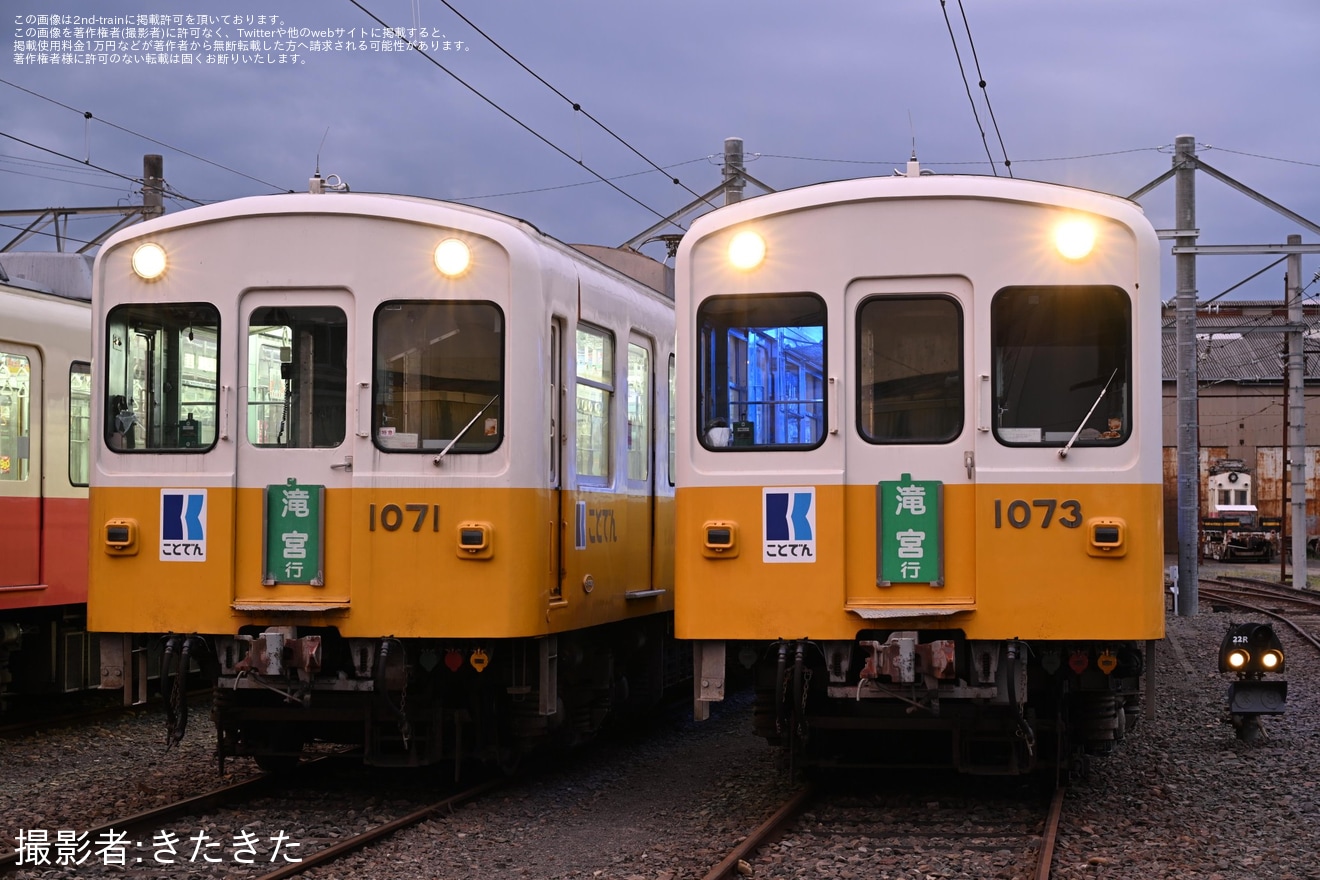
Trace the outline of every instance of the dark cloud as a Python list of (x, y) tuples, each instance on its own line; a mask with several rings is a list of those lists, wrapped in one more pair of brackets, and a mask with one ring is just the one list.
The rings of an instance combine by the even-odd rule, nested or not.
[[(417, 52), (300, 51), (298, 64), (255, 65), (236, 49), (237, 63), (79, 65), (19, 63), (12, 49), (0, 63), (0, 130), (46, 150), (0, 138), (0, 178), (8, 208), (101, 204), (136, 198), (133, 185), (86, 164), (137, 177), (144, 153), (161, 153), (173, 191), (204, 201), (304, 187), (318, 164), (359, 190), (382, 190), (464, 200), (521, 217), (564, 240), (618, 244), (718, 183), (723, 138), (743, 137), (751, 174), (778, 188), (894, 170), (915, 146), (924, 164), (942, 173), (1002, 173), (1005, 151), (1016, 175), (1129, 194), (1170, 167), (1170, 146), (1179, 133), (1196, 135), (1206, 162), (1311, 220), (1320, 221), (1320, 131), (1305, 98), (1314, 73), (1313, 0), (1282, 0), (1245, 9), (1227, 0), (1005, 0), (991, 4), (672, 0), (662, 5), (579, 0), (569, 3), (496, 0), (453, 4), (528, 67), (626, 141), (604, 132), (435, 0), (358, 0), (390, 25), (425, 28), (450, 44), (427, 54), (504, 110), (492, 106)], [(1198, 222), (1208, 243), (1279, 241), (1297, 226), (1203, 175), (1198, 180)], [(193, 15), (277, 14), (289, 25), (321, 31), (379, 26), (351, 1), (191, 3)], [(1201, 293), (1210, 296), (1268, 262), (1257, 257), (1201, 261)], [(159, 11), (135, 0), (66, 0), (58, 14), (137, 17)], [(1157, 226), (1172, 226), (1172, 183), (1142, 200)], [(54, 11), (36, 0), (18, 0), (6, 24)], [(1266, 275), (1241, 292), (1276, 297), (1282, 280)], [(592, 170), (616, 180), (634, 201), (598, 181)], [(989, 108), (977, 86), (976, 62), (989, 85)], [(948, 12), (963, 65), (960, 70), (943, 12)], [(116, 130), (107, 121), (155, 139), (168, 147)], [(95, 114), (94, 123), (51, 101)], [(509, 116), (559, 147), (559, 153)]]

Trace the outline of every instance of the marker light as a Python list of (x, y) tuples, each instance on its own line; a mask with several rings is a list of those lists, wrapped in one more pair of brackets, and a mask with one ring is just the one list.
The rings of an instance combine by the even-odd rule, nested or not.
[(1093, 249), (1096, 238), (1096, 229), (1091, 222), (1081, 219), (1073, 219), (1062, 222), (1055, 228), (1054, 235), (1055, 246), (1064, 258), (1078, 260), (1088, 255)]
[(758, 266), (764, 259), (766, 248), (765, 240), (756, 232), (744, 231), (735, 235), (730, 242), (728, 253), (729, 259), (733, 266), (739, 269), (750, 270)]
[(434, 261), (437, 268), (444, 275), (450, 277), (456, 277), (467, 271), (471, 262), (471, 251), (466, 243), (453, 238), (442, 241), (436, 248), (434, 254)]
[(141, 244), (134, 252), (131, 260), (133, 271), (145, 280), (155, 280), (165, 272), (167, 262), (165, 251), (160, 245), (153, 243)]

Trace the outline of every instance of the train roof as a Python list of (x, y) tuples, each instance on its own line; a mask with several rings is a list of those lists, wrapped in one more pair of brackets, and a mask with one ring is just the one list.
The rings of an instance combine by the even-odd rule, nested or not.
[(0, 253), (0, 282), (12, 287), (89, 303), (91, 298), (93, 256), (84, 254), (13, 251)]
[(1021, 179), (979, 175), (933, 174), (922, 172), (915, 174), (847, 179), (806, 185), (756, 196), (724, 207), (695, 219), (685, 241), (695, 240), (694, 232), (701, 234), (766, 215), (783, 214), (816, 206), (885, 199), (922, 198), (953, 198), (1040, 202), (1111, 215), (1127, 212), (1144, 217), (1144, 211), (1138, 203), (1121, 196), (1066, 185)]
[[(528, 221), (479, 207), (421, 196), (388, 193), (354, 192), (292, 193), (244, 197), (191, 208), (143, 222), (115, 233), (102, 246), (103, 253), (127, 240), (135, 240), (162, 230), (247, 216), (306, 214), (332, 214), (381, 216), (383, 204), (394, 205), (391, 213), (404, 219), (420, 222), (435, 222), (427, 213), (436, 210), (451, 211), (470, 216), (476, 221), (516, 229), (529, 239), (547, 245), (572, 259), (589, 262), (603, 271), (624, 277), (672, 300), (672, 281), (667, 289), (655, 286), (655, 272), (634, 272), (631, 259), (603, 260), (594, 246), (569, 245), (544, 232)], [(654, 263), (650, 257), (628, 250), (625, 257), (633, 255)]]

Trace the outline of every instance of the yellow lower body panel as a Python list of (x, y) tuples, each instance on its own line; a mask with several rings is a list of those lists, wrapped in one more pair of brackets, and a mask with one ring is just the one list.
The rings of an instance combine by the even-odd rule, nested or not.
[[(346, 637), (517, 638), (571, 630), (673, 609), (672, 564), (652, 553), (653, 534), (672, 533), (673, 503), (600, 492), (558, 499), (549, 489), (327, 489), (321, 503), (322, 524), (306, 526), (319, 531), (321, 553), (299, 561), (300, 578), (283, 574), (291, 568), (272, 565), (268, 545), (265, 489), (182, 489), (97, 487), (92, 493), (89, 628), (103, 632), (233, 633), (245, 625), (335, 626)], [(173, 506), (184, 513), (170, 516), (162, 495), (204, 493), (204, 501), (184, 499)], [(112, 531), (112, 524), (132, 525), (131, 543), (110, 541), (129, 533)], [(571, 519), (580, 507), (584, 523)]]
[[(675, 625), (678, 638), (707, 640), (852, 639), (862, 629), (958, 629), (971, 639), (1081, 640), (1159, 639), (1164, 635), (1162, 489), (1159, 485), (1094, 484), (944, 485), (938, 538), (939, 576), (919, 583), (887, 583), (881, 575), (881, 518), (889, 503), (878, 504), (876, 486), (815, 486), (812, 544), (796, 550), (766, 536), (767, 502), (762, 487), (682, 488), (678, 494)], [(710, 534), (721, 540), (725, 533), (735, 535), (734, 546), (711, 548)]]

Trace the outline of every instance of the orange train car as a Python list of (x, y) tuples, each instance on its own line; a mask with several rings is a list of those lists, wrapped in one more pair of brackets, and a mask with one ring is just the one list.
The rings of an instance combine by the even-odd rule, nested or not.
[(914, 160), (906, 175), (829, 183), (765, 195), (714, 211), (694, 222), (677, 251), (678, 366), (676, 632), (695, 644), (698, 712), (723, 697), (728, 664), (742, 663), (757, 677), (756, 728), (796, 765), (949, 765), (965, 772), (1013, 774), (1073, 766), (1074, 756), (1108, 750), (1140, 716), (1142, 686), (1154, 641), (1163, 637), (1158, 237), (1137, 204), (1095, 192), (1028, 181), (922, 173)]
[(672, 639), (673, 507), (670, 447), (674, 332), (673, 299), (513, 218), (457, 204), (396, 195), (317, 192), (237, 200), (180, 212), (115, 235), (98, 253), (94, 282), (94, 333), (91, 626), (102, 635), (103, 674), (129, 688), (143, 676), (132, 660), (157, 645), (174, 737), (183, 735), (181, 693), (191, 668), (214, 681), (219, 759), (247, 754), (266, 767), (286, 767), (311, 742), (355, 744), (372, 765), (418, 765), (474, 757), (506, 764), (544, 740), (585, 740), (612, 716), (653, 702), (668, 683), (691, 672)]

